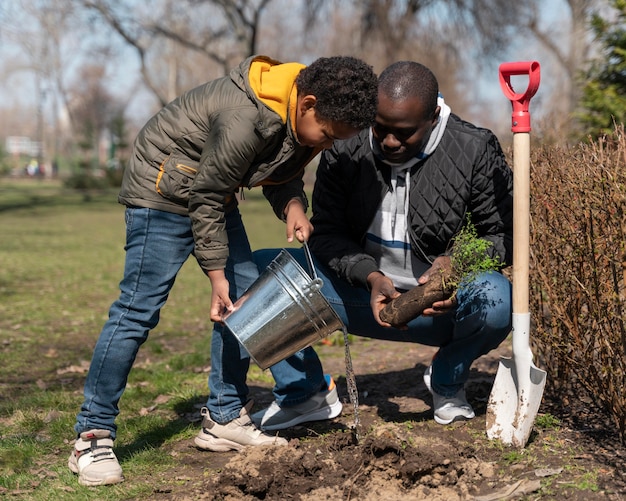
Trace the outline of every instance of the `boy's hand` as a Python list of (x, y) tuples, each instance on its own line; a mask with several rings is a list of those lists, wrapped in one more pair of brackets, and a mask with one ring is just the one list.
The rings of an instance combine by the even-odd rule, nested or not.
[(285, 208), (287, 241), (292, 242), (294, 237), (301, 243), (308, 241), (309, 237), (313, 231), (313, 227), (305, 213), (304, 208), (299, 200), (294, 199), (289, 202)]
[(211, 298), (210, 318), (212, 321), (222, 323), (225, 313), (233, 311), (233, 304), (229, 297), (229, 283), (226, 278), (223, 270), (212, 270), (207, 272), (207, 274), (211, 282), (212, 291)]

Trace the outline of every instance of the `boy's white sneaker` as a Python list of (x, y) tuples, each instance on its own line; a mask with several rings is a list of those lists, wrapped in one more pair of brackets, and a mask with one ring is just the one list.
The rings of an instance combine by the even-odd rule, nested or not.
[(204, 418), (202, 422), (201, 430), (195, 438), (194, 442), (198, 448), (218, 452), (223, 452), (233, 450), (239, 451), (250, 446), (277, 445), (282, 446), (288, 444), (287, 440), (281, 437), (265, 434), (258, 429), (249, 417), (249, 412), (253, 404), (251, 399), (244, 408), (241, 409), (239, 417), (225, 424), (219, 424), (211, 419), (208, 408), (204, 407), (201, 412)]
[(79, 475), (78, 481), (81, 485), (94, 486), (116, 484), (124, 481), (122, 470), (117, 458), (113, 451), (113, 441), (109, 430), (94, 429), (81, 433), (68, 460), (68, 466), (71, 471)]

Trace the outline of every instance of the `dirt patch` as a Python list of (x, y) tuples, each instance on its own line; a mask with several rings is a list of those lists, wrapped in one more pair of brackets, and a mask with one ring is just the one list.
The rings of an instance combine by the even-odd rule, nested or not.
[[(557, 417), (561, 421), (558, 428), (536, 428), (526, 448), (517, 451), (485, 438), (485, 414), (488, 398), (500, 355), (509, 353), (506, 345), (477, 361), (472, 370), (466, 393), (478, 416), (472, 421), (442, 427), (432, 420), (432, 400), (422, 381), (422, 375), (436, 349), (416, 345), (357, 339), (351, 349), (359, 394), (360, 431), (354, 430), (355, 416), (348, 397), (342, 346), (318, 346), (326, 370), (335, 377), (344, 406), (343, 414), (337, 419), (293, 428), (279, 434), (289, 439), (288, 447), (253, 448), (240, 453), (210, 453), (198, 451), (189, 442), (169, 445), (179, 464), (154, 491), (158, 499), (179, 500), (381, 500), (442, 500), (567, 499), (571, 501), (595, 499), (626, 500), (626, 450), (619, 442), (609, 420), (588, 401), (559, 398), (546, 394), (539, 413)], [(257, 409), (269, 404), (272, 398), (269, 387), (251, 387)]]

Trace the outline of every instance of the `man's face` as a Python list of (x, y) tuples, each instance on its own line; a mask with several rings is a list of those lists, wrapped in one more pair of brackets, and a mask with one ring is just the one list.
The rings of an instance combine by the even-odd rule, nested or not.
[(309, 95), (298, 97), (296, 120), (296, 132), (299, 144), (315, 148), (328, 149), (332, 147), (334, 141), (340, 139), (348, 139), (358, 134), (359, 130), (342, 122), (338, 122), (322, 120), (318, 117), (315, 108), (316, 100), (315, 96)]
[(396, 163), (403, 163), (414, 157), (423, 149), (438, 118), (440, 108), (438, 107), (433, 115), (427, 116), (421, 102), (416, 98), (395, 101), (380, 92), (375, 126), (372, 128), (374, 140), (379, 144), (380, 149), (386, 160)]

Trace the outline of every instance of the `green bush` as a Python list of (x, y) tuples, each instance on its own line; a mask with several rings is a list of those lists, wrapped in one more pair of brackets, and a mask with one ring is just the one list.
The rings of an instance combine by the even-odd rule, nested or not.
[(95, 190), (100, 190), (113, 187), (118, 188), (121, 186), (124, 169), (120, 167), (105, 167), (95, 170), (91, 169), (88, 165), (81, 163), (76, 171), (65, 180), (64, 185), (68, 188), (84, 191)]
[(68, 188), (79, 190), (100, 190), (109, 187), (109, 181), (103, 177), (97, 177), (87, 171), (81, 171), (70, 176), (64, 181), (64, 185)]

